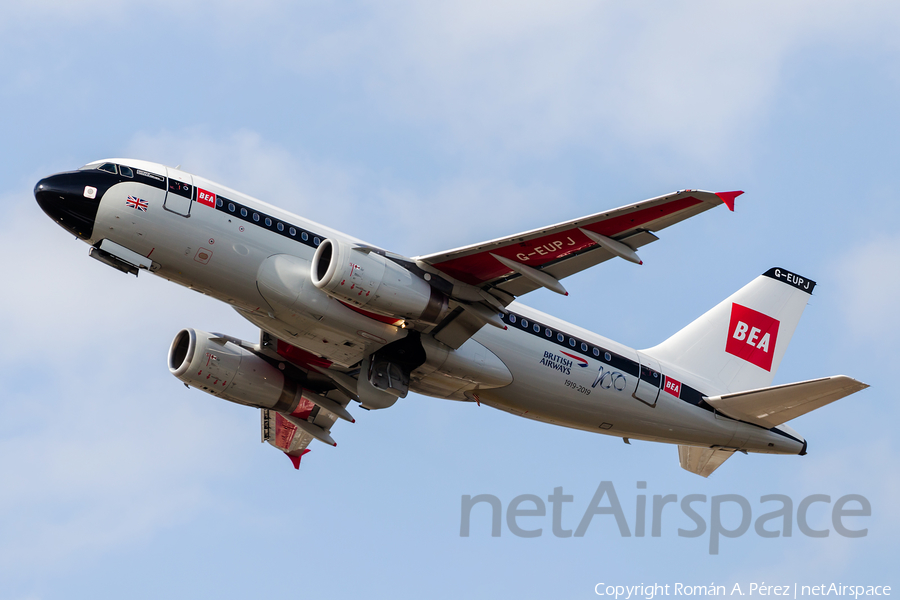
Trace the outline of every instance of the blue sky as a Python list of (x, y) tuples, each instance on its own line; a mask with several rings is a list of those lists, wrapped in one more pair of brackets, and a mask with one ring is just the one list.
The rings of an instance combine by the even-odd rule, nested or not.
[[(278, 595), (348, 597), (592, 597), (595, 583), (742, 583), (895, 585), (899, 451), (895, 439), (898, 314), (898, 102), (900, 98), (900, 11), (890, 2), (495, 3), (155, 1), (7, 2), (0, 7), (0, 202), (7, 216), (0, 225), (6, 291), (1, 297), (3, 399), (0, 417), (0, 598), (239, 598)], [(676, 448), (561, 429), (478, 407), (411, 395), (388, 410), (358, 414), (356, 424), (335, 426), (336, 449), (316, 445), (297, 473), (282, 454), (259, 442), (257, 412), (185, 389), (164, 367), (168, 343), (185, 326), (255, 339), (258, 333), (226, 306), (145, 274), (132, 279), (87, 258), (87, 249), (42, 215), (30, 192), (39, 177), (114, 155), (174, 164), (394, 251), (425, 254), (572, 218), (684, 188), (745, 191), (733, 215), (721, 208), (669, 229), (641, 253), (644, 266), (614, 261), (566, 280), (568, 299), (537, 291), (524, 302), (634, 347), (653, 346), (769, 267), (783, 266), (819, 282), (775, 381), (779, 384), (843, 372), (873, 387), (790, 423), (810, 441), (808, 457), (735, 456), (707, 481), (678, 468)], [(473, 516), (471, 537), (459, 537), (461, 495), (494, 494), (506, 504), (521, 493), (547, 497), (557, 485), (576, 498), (562, 525), (574, 529), (600, 481), (612, 481), (633, 527), (637, 481), (648, 481), (646, 494), (743, 494), (762, 515), (760, 496), (865, 495), (873, 507), (862, 539), (790, 537), (766, 540), (752, 533), (723, 541), (719, 556), (708, 555), (708, 539), (677, 536), (691, 521), (677, 512), (664, 522), (662, 537), (621, 538), (608, 517), (598, 517), (584, 538), (555, 538), (548, 517), (522, 520), (526, 527), (544, 527), (540, 538), (490, 537), (488, 518)], [(826, 508), (813, 510), (814, 526), (831, 528)]]

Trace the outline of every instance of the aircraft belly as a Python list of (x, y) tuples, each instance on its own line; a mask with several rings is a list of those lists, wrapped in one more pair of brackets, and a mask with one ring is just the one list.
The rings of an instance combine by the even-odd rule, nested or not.
[(641, 410), (635, 411), (633, 405), (620, 403), (607, 392), (601, 395), (595, 400), (568, 400), (560, 396), (546, 396), (525, 385), (520, 385), (518, 379), (513, 385), (497, 390), (491, 390), (480, 395), (482, 403), (519, 416), (566, 427), (621, 437), (654, 441), (700, 445), (714, 445), (730, 447), (734, 434), (735, 425), (728, 426), (715, 423), (712, 413), (705, 415), (703, 410), (692, 406), (688, 407), (699, 413), (689, 418), (675, 411), (658, 410), (654, 415), (641, 414)]
[(513, 382), (513, 376), (508, 367), (492, 352), (474, 339), (469, 339), (457, 349), (451, 349), (430, 336), (422, 336), (422, 344), (427, 356), (425, 363), (414, 370), (411, 376), (411, 388), (416, 392), (447, 399), (480, 401), (480, 396), (487, 390), (507, 386)]
[[(527, 333), (484, 328), (475, 337), (497, 355), (512, 371), (515, 381), (505, 388), (485, 392), (480, 396), (484, 403), (510, 413), (541, 421), (572, 428), (625, 437), (679, 443), (727, 446), (733, 440), (738, 423), (718, 421), (713, 413), (674, 397), (661, 397), (654, 407), (635, 399), (633, 395), (639, 380), (634, 374), (618, 370), (601, 360), (577, 357), (559, 350), (558, 346), (537, 340)], [(615, 344), (615, 352), (630, 358), (634, 351)], [(603, 340), (608, 347), (615, 343)]]
[(290, 343), (346, 366), (357, 363), (382, 346), (406, 337), (407, 332), (398, 326), (377, 320), (359, 313), (314, 286), (310, 277), (310, 260), (289, 254), (273, 254), (260, 263), (254, 278), (259, 292), (270, 308), (271, 318), (253, 321), (264, 329)]

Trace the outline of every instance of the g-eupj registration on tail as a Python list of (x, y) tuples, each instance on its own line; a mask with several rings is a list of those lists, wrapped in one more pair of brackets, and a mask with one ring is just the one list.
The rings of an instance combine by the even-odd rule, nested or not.
[(534, 230), (435, 254), (407, 257), (376, 246), (175, 167), (133, 159), (107, 159), (40, 180), (33, 191), (37, 202), (50, 218), (90, 246), (89, 256), (124, 273), (149, 272), (227, 303), (261, 330), (258, 342), (186, 328), (176, 334), (168, 354), (169, 371), (188, 386), (260, 411), (262, 439), (286, 453), (296, 468), (314, 440), (336, 447), (332, 429), (338, 420), (356, 423), (348, 408), (354, 402), (369, 410), (389, 408), (410, 392), (490, 406), (525, 418), (620, 437), (678, 444), (682, 467), (706, 477), (736, 451), (804, 455), (807, 441), (783, 423), (867, 386), (848, 377), (837, 376), (772, 387), (772, 379), (816, 283), (780, 267), (771, 269), (655, 348), (639, 351), (518, 303), (517, 298), (540, 288), (567, 295), (562, 279), (614, 258), (641, 265), (637, 250), (657, 240), (661, 230), (723, 204), (732, 210), (738, 193), (684, 190)]

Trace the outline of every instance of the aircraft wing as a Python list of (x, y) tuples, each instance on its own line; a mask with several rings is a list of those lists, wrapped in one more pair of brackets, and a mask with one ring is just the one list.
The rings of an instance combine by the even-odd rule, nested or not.
[(455, 348), (485, 324), (484, 311), (496, 314), (497, 307), (508, 305), (515, 298), (541, 287), (546, 287), (558, 293), (567, 294), (559, 280), (615, 257), (621, 257), (636, 263), (641, 262), (634, 250), (658, 239), (655, 232), (722, 204), (733, 210), (735, 198), (744, 192), (716, 192), (683, 190), (677, 192), (588, 216), (494, 240), (415, 258), (416, 263), (423, 268), (437, 271), (453, 280), (456, 298), (463, 297), (467, 287), (469, 304), (463, 306), (435, 328), (435, 338)]
[(299, 430), (282, 415), (275, 411), (267, 409), (260, 409), (261, 423), (261, 441), (266, 442), (284, 452), (291, 460), (295, 468), (299, 469), (301, 458), (310, 451), (308, 447), (314, 438), (309, 434)]
[(714, 192), (685, 190), (608, 211), (498, 239), (421, 257), (417, 259), (462, 282), (477, 286), (489, 285), (503, 290), (514, 296), (519, 296), (540, 286), (524, 277), (496, 256), (524, 265), (548, 274), (558, 280), (619, 255), (615, 252), (621, 248), (608, 246), (589, 235), (592, 233), (624, 244), (632, 250), (658, 239), (652, 233), (724, 203), (733, 209), (734, 198), (743, 192)]
[[(338, 370), (337, 377), (345, 377), (350, 384), (336, 385), (333, 376), (326, 375), (333, 363), (284, 341), (278, 332), (268, 327), (260, 329), (260, 344), (254, 345), (238, 340), (229, 340), (279, 364), (279, 369), (299, 385), (298, 389), (290, 393), (298, 393), (300, 397), (290, 413), (261, 407), (261, 440), (284, 452), (291, 460), (295, 468), (299, 469), (301, 458), (310, 451), (309, 446), (314, 439), (328, 445), (337, 446), (332, 436), (332, 429), (339, 418), (354, 423), (354, 419), (347, 409), (351, 399), (355, 397), (356, 380)], [(246, 311), (238, 311), (247, 316)]]

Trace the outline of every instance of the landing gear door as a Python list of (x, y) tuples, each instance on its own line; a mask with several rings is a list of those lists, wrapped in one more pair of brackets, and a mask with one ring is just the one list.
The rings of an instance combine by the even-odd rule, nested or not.
[(164, 209), (185, 217), (189, 217), (191, 208), (194, 191), (191, 175), (172, 168), (167, 167), (167, 192), (164, 204)]
[(633, 395), (636, 399), (651, 406), (655, 406), (659, 395), (662, 377), (659, 371), (659, 363), (655, 360), (641, 353), (638, 353), (640, 364), (640, 375), (636, 389)]

